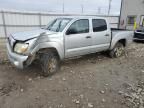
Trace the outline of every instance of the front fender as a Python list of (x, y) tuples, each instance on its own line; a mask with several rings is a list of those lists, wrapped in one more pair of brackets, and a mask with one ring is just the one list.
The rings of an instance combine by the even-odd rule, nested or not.
[(42, 42), (44, 43), (40, 43), (32, 50), (31, 54), (33, 55), (34, 54), (41, 49), (46, 48), (55, 48), (57, 51), (61, 60), (64, 59), (64, 51), (63, 46), (56, 42)]

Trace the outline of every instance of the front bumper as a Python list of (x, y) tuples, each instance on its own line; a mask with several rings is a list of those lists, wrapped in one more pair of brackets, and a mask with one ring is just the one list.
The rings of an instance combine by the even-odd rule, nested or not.
[(7, 52), (8, 58), (12, 64), (16, 67), (20, 69), (23, 69), (24, 67), (24, 63), (28, 58), (28, 56), (20, 55), (17, 54), (12, 52), (11, 48), (9, 44), (9, 42), (7, 42)]

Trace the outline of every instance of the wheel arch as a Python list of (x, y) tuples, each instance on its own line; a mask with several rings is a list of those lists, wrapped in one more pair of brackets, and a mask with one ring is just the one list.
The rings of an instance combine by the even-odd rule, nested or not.
[(63, 47), (59, 44), (55, 42), (44, 42), (46, 43), (41, 43), (39, 44), (33, 49), (32, 54), (44, 53), (48, 53), (49, 51), (53, 51), (54, 52), (59, 56), (60, 60), (64, 59), (64, 51)]
[(45, 54), (49, 52), (53, 52), (54, 53), (60, 58), (60, 56), (56, 48), (52, 47), (48, 47), (50, 48), (42, 48), (37, 51), (37, 54)]
[(116, 40), (112, 40), (112, 45), (111, 43), (110, 50), (112, 50), (114, 48), (117, 43), (122, 43), (124, 46), (125, 48), (127, 45), (127, 40), (124, 38), (123, 38)]
[(124, 47), (126, 47), (126, 42), (127, 44), (126, 39), (121, 39), (117, 42), (118, 44), (118, 42), (123, 44)]

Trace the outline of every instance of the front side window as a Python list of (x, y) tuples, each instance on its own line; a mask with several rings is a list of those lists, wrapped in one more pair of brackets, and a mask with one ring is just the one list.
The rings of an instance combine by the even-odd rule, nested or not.
[(107, 24), (105, 20), (101, 19), (93, 19), (92, 22), (93, 28), (93, 32), (98, 32), (107, 30)]
[(76, 21), (71, 25), (67, 31), (67, 35), (74, 34), (88, 33), (89, 31), (89, 20), (87, 19), (83, 19)]
[(62, 32), (66, 26), (71, 20), (70, 18), (61, 18), (57, 19), (50, 23), (46, 29), (51, 31), (58, 32)]

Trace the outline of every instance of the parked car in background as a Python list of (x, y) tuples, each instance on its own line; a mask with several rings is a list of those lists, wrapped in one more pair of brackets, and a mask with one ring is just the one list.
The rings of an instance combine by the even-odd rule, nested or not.
[(136, 31), (135, 29), (134, 36), (134, 41), (144, 41), (144, 26), (139, 27)]
[(38, 59), (40, 60), (40, 64), (42, 67), (43, 72), (41, 73), (45, 76), (51, 75), (52, 74), (58, 71), (60, 67), (60, 61), (77, 56), (85, 55), (86, 54), (104, 51), (108, 51), (111, 57), (119, 57), (123, 55), (125, 51), (126, 46), (128, 46), (128, 44), (132, 42), (133, 35), (133, 31), (129, 31), (116, 29), (111, 29), (109, 24), (107, 20), (103, 18), (93, 17), (76, 17), (70, 18), (66, 17), (68, 18), (58, 18), (53, 21), (47, 26), (43, 29), (36, 30), (32, 31), (21, 32), (12, 34), (8, 37), (7, 47), (9, 60), (18, 68), (22, 69), (30, 65), (34, 60)]

